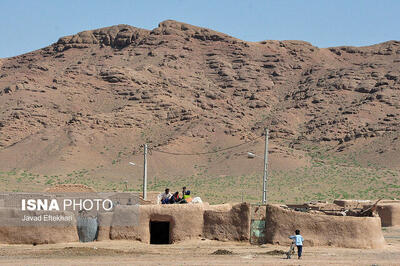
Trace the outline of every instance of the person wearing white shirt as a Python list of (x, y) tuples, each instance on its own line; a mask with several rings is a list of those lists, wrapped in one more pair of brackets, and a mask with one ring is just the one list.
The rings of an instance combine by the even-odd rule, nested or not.
[(171, 197), (172, 197), (172, 193), (170, 193), (169, 188), (166, 188), (164, 193), (163, 191), (163, 193), (159, 194), (157, 202), (159, 203), (157, 204), (168, 204)]

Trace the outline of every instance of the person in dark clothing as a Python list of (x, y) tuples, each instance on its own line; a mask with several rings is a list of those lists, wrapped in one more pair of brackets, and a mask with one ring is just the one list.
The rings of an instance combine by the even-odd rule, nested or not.
[(170, 197), (170, 201), (169, 203), (171, 204), (178, 203), (182, 200), (181, 199), (179, 196), (179, 192), (175, 192), (171, 198)]

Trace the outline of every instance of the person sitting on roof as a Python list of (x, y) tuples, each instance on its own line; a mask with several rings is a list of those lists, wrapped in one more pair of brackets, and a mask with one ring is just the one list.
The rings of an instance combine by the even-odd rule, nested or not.
[(169, 204), (169, 201), (172, 196), (172, 192), (171, 194), (169, 188), (166, 188), (164, 193), (159, 194), (158, 199), (158, 204)]
[(171, 204), (179, 203), (182, 199), (179, 197), (179, 192), (175, 192), (170, 199), (169, 202)]
[(183, 200), (181, 200), (185, 202), (183, 203), (188, 203), (192, 201), (191, 194), (190, 196), (190, 191), (188, 190), (186, 190), (184, 195), (183, 196)]
[[(185, 185), (182, 189), (182, 200), (180, 202), (181, 204), (185, 203), (189, 203), (187, 202), (191, 201), (191, 199), (188, 201), (185, 199), (189, 197), (187, 196), (190, 195), (190, 191), (186, 190), (186, 186)], [(189, 194), (186, 193), (189, 192)]]

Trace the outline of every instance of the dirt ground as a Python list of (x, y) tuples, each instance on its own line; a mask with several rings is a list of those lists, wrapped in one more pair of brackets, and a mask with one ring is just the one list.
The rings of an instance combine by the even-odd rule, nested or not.
[[(67, 243), (31, 246), (33, 245), (0, 245), (0, 265), (7, 265), (140, 265), (159, 265), (163, 264), (176, 265), (242, 265), (246, 264), (255, 265), (372, 265), (398, 265), (400, 261), (400, 227), (396, 228), (383, 228), (384, 234), (388, 244), (385, 249), (373, 250), (350, 249), (326, 247), (304, 247), (303, 258), (300, 262), (295, 258), (288, 261), (282, 253), (288, 250), (287, 246), (266, 245), (258, 246), (245, 243), (222, 242), (207, 240), (195, 240), (169, 245), (149, 245), (134, 241), (111, 241), (84, 243)], [(215, 252), (223, 255), (211, 254)]]

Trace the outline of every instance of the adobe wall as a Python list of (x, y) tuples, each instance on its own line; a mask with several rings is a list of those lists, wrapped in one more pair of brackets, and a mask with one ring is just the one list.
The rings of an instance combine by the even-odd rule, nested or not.
[(301, 230), (301, 234), (305, 240), (304, 245), (309, 246), (331, 246), (351, 248), (383, 248), (386, 244), (382, 234), (380, 217), (361, 217), (339, 216), (312, 214), (283, 209), (277, 205), (267, 205), (266, 226), (266, 239), (268, 243), (277, 244), (285, 244), (289, 245), (292, 241), (287, 237), (293, 234), (296, 229)]
[(393, 226), (400, 226), (400, 202), (395, 202), (391, 203), (386, 203), (378, 204), (377, 209), (377, 211), (381, 219), (382, 225), (382, 226), (386, 227)]
[(76, 226), (64, 227), (55, 226), (53, 227), (23, 226), (16, 227), (6, 226), (8, 227), (2, 226), (0, 228), (0, 243), (7, 244), (52, 244), (57, 243), (78, 242), (79, 239)]
[(251, 219), (254, 220), (265, 220), (266, 218), (266, 206), (264, 205), (255, 205), (251, 206)]
[[(52, 214), (65, 216), (72, 215), (74, 220), (70, 222), (64, 222), (58, 226), (47, 226), (43, 225), (39, 226), (29, 225), (19, 225), (14, 222), (16, 221), (8, 221), (9, 217), (15, 217), (20, 216), (21, 211), (9, 208), (0, 208), (0, 217), (1, 222), (0, 231), (0, 243), (9, 244), (48, 244), (52, 243), (75, 242), (79, 241), (79, 239), (76, 224), (76, 220), (73, 214), (69, 212), (55, 212)], [(33, 212), (24, 212), (24, 214), (37, 216), (44, 213), (39, 211)]]
[[(166, 221), (170, 222), (170, 239), (172, 243), (188, 239), (205, 237), (211, 239), (240, 241), (249, 240), (250, 234), (250, 205), (245, 203), (236, 205), (228, 204), (217, 205), (211, 206), (206, 203), (202, 204), (195, 204), (153, 205), (118, 205), (112, 213), (98, 213), (99, 228), (97, 241), (119, 239), (139, 240), (145, 243), (150, 243), (150, 221)], [(42, 226), (4, 226), (0, 227), (0, 243), (19, 244), (35, 244), (70, 242), (79, 241), (77, 229), (76, 217), (74, 213), (66, 212), (52, 212), (53, 215), (73, 215), (73, 221), (69, 222), (64, 222), (62, 226)], [(9, 225), (12, 223), (7, 222), (4, 217), (15, 217), (17, 212), (20, 214), (20, 210), (8, 208), (2, 208), (0, 211), (1, 225)], [(29, 214), (25, 210), (24, 214), (32, 215), (39, 215), (41, 212), (29, 212)]]
[[(170, 239), (172, 243), (193, 238), (197, 238), (202, 237), (204, 205), (202, 204), (173, 204), (171, 205), (142, 205), (138, 207), (139, 213), (136, 212), (133, 206), (117, 206), (114, 212), (112, 224), (110, 230), (110, 239), (123, 239), (138, 240), (146, 243), (150, 243), (150, 230), (149, 221), (166, 221), (170, 222)], [(121, 226), (119, 222), (124, 216), (124, 218), (133, 220), (138, 215), (139, 219), (136, 225), (128, 226)], [(103, 229), (103, 232), (107, 229)]]
[[(211, 239), (239, 241), (249, 240), (250, 232), (250, 204), (243, 203), (234, 205), (229, 204), (215, 205), (211, 206), (207, 204), (147, 205), (141, 205), (136, 211), (133, 206), (117, 206), (113, 215), (110, 227), (104, 226), (99, 228), (99, 240), (112, 239), (121, 239), (138, 240), (146, 243), (150, 243), (150, 221), (166, 221), (170, 222), (170, 239), (172, 243), (184, 240), (203, 237)], [(139, 218), (137, 224), (130, 226), (121, 226), (120, 222), (122, 218), (133, 221), (138, 216)], [(102, 215), (99, 219), (110, 219)]]
[(350, 200), (340, 199), (342, 200), (336, 199), (338, 200), (334, 200), (333, 203), (346, 209), (361, 208), (366, 205), (370, 205), (374, 203), (370, 200)]
[[(230, 205), (227, 204), (223, 205), (218, 205), (212, 206), (207, 210), (204, 211), (204, 225), (203, 234), (205, 238), (217, 240), (230, 241), (245, 241), (250, 239), (250, 219), (251, 221), (250, 205), (247, 203), (240, 203), (242, 204)], [(227, 206), (232, 207), (227, 210)]]
[(113, 213), (99, 213), (98, 216), (98, 223), (99, 225), (98, 229), (97, 241), (111, 240), (110, 239), (110, 235)]

